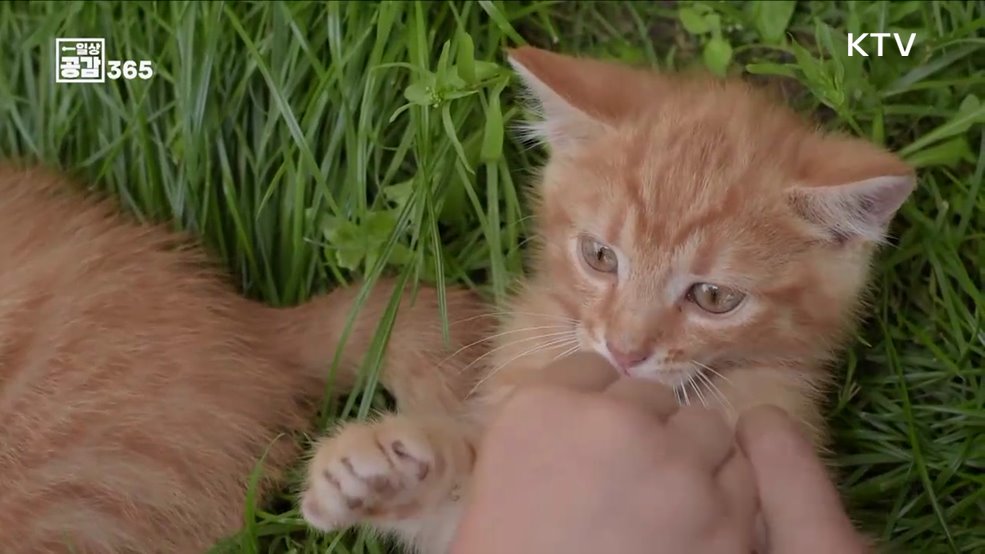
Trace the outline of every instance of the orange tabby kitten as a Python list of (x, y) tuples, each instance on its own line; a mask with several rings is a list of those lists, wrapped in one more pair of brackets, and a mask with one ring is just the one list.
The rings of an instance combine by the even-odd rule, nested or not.
[(733, 422), (738, 412), (759, 402), (781, 405), (823, 439), (819, 400), (828, 376), (824, 369), (853, 328), (875, 246), (882, 242), (890, 220), (915, 186), (914, 174), (899, 158), (862, 140), (819, 133), (790, 111), (741, 82), (668, 75), (523, 47), (511, 53), (511, 61), (539, 103), (545, 118), (533, 130), (553, 151), (536, 192), (537, 251), (531, 276), (509, 306), (488, 358), (486, 373), (468, 400), (469, 417), (444, 416), (436, 410), (390, 416), (375, 423), (350, 424), (322, 442), (311, 463), (301, 510), (312, 525), (325, 531), (356, 523), (370, 524), (430, 554), (447, 551), (468, 485), (476, 436), (487, 413), (526, 375), (575, 350), (598, 351), (621, 373), (673, 385), (683, 402), (700, 403), (723, 410)]
[[(295, 440), (285, 434), (306, 430), (325, 391), (324, 380), (357, 289), (344, 289), (293, 309), (274, 309), (246, 299), (213, 270), (202, 253), (166, 229), (132, 224), (107, 203), (82, 197), (60, 178), (44, 171), (0, 168), (0, 549), (5, 553), (200, 553), (240, 528), (250, 474), (267, 449), (268, 489), (295, 458)], [(450, 406), (468, 391), (459, 367), (438, 366), (443, 342), (434, 292), (421, 290), (414, 303), (408, 291), (391, 339), (385, 382), (406, 410), (423, 403)], [(376, 288), (350, 336), (337, 384), (348, 387), (394, 287)], [(459, 314), (476, 314), (481, 304), (465, 291), (450, 291), (449, 307)], [(469, 326), (455, 326), (452, 344), (465, 344), (485, 334), (481, 317)]]

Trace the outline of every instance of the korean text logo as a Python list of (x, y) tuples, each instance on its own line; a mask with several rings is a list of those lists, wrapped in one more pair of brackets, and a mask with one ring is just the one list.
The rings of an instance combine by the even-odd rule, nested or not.
[(57, 83), (105, 83), (107, 78), (111, 80), (123, 79), (130, 80), (138, 78), (144, 80), (150, 79), (154, 74), (153, 63), (148, 60), (106, 60), (105, 38), (55, 38), (55, 74)]

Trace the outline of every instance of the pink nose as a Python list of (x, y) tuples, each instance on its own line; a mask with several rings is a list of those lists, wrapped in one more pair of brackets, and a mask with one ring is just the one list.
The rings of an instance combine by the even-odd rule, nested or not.
[(627, 369), (645, 361), (650, 355), (649, 351), (642, 348), (626, 350), (621, 349), (615, 346), (611, 341), (607, 341), (606, 346), (616, 363), (623, 369)]

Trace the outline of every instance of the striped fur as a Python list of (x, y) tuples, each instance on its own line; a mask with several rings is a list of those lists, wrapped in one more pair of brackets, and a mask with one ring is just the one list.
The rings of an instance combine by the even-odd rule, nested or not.
[[(85, 196), (63, 178), (42, 169), (0, 168), (0, 551), (9, 554), (200, 553), (241, 527), (248, 477), (267, 449), (264, 491), (282, 482), (285, 469), (298, 458), (299, 433), (306, 432), (325, 389), (324, 377), (357, 289), (342, 289), (295, 308), (276, 309), (242, 298), (192, 242), (163, 228), (133, 223), (110, 203)], [(443, 349), (435, 294), (423, 289), (412, 305), (408, 293), (391, 340), (385, 380), (402, 404), (454, 402), (465, 390), (435, 369)], [(338, 385), (345, 391), (371, 338), (393, 285), (378, 286), (365, 306), (346, 349)], [(481, 305), (466, 292), (450, 291), (449, 304), (457, 313), (472, 314)], [(455, 327), (452, 345), (474, 340), (484, 326), (481, 318), (474, 325)]]

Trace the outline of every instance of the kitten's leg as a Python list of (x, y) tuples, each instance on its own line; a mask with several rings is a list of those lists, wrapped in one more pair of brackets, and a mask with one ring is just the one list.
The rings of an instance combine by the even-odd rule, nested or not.
[(447, 548), (457, 521), (458, 501), (464, 493), (475, 459), (474, 434), (469, 426), (448, 416), (391, 415), (379, 421), (346, 424), (335, 434), (321, 441), (309, 465), (307, 481), (301, 504), (303, 516), (314, 527), (327, 531), (340, 529), (359, 523), (368, 524), (381, 530), (391, 532), (429, 554), (440, 552)]

